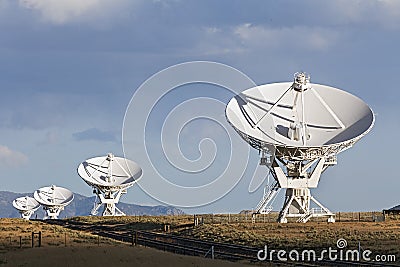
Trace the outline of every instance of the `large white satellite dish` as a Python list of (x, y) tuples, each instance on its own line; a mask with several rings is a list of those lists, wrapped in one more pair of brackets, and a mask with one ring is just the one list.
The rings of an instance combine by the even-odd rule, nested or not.
[(40, 206), (40, 205), (34, 198), (27, 196), (23, 197), (20, 197), (14, 200), (12, 203), (15, 209), (16, 208), (20, 213), (22, 218), (27, 220), (31, 219), (30, 218), (33, 214)]
[[(278, 220), (283, 223), (287, 221), (287, 217), (297, 217), (299, 222), (306, 222), (312, 217), (328, 216), (328, 221), (334, 222), (334, 214), (316, 200), (310, 193), (310, 188), (317, 187), (321, 174), (327, 167), (337, 164), (337, 154), (351, 147), (372, 129), (375, 118), (373, 112), (361, 99), (344, 91), (329, 86), (310, 83), (310, 78), (308, 74), (301, 72), (295, 74), (293, 82), (276, 83), (263, 85), (248, 89), (231, 99), (226, 108), (226, 116), (228, 121), (244, 140), (263, 154), (260, 164), (265, 164), (269, 159), (271, 163), (269, 168), (275, 182), (265, 190), (263, 198), (255, 209), (255, 213), (267, 213), (272, 209), (269, 205), (276, 195), (280, 188), (286, 188), (286, 198)], [(310, 200), (318, 206), (317, 210), (310, 208)], [(269, 154), (270, 158), (265, 157)]]
[(60, 213), (64, 208), (66, 206), (71, 203), (74, 197), (72, 192), (67, 189), (53, 185), (45, 187), (39, 189), (34, 192), (34, 196), (35, 200), (41, 204), (46, 212), (44, 219), (57, 219)]
[(117, 157), (110, 153), (106, 156), (92, 158), (85, 161), (78, 166), (78, 174), (89, 186), (93, 187), (95, 193), (98, 199), (97, 199), (91, 212), (92, 215), (97, 215), (99, 207), (104, 204), (103, 216), (121, 216), (126, 215), (120, 210), (116, 206), (122, 194), (126, 193), (128, 188), (134, 185), (142, 175), (142, 170), (138, 164), (125, 158)]

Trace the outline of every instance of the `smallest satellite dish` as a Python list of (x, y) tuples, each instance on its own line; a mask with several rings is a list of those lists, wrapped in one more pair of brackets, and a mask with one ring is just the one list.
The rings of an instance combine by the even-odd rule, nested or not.
[(58, 219), (58, 215), (64, 208), (66, 206), (71, 203), (74, 197), (72, 192), (67, 189), (53, 185), (47, 187), (43, 187), (39, 189), (34, 192), (34, 196), (35, 200), (41, 204), (47, 215), (42, 219)]
[(23, 197), (20, 197), (14, 200), (12, 203), (15, 209), (16, 208), (20, 213), (22, 218), (27, 220), (31, 219), (30, 218), (33, 214), (40, 206), (40, 205), (34, 198), (27, 196)]

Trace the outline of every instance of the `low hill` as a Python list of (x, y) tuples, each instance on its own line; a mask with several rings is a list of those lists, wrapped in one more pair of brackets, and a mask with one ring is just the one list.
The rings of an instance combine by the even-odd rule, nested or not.
[[(117, 204), (118, 208), (128, 215), (174, 215), (185, 214), (182, 210), (169, 206), (145, 206), (125, 203), (121, 202), (122, 203)], [(88, 215), (93, 207), (93, 204), (95, 200), (95, 196), (89, 197), (74, 193), (74, 199), (60, 214), (60, 218), (70, 217), (75, 216), (84, 216)], [(33, 193), (17, 193), (6, 191), (0, 191), (0, 218), (15, 218), (20, 217), (19, 213), (12, 205), (12, 201), (18, 197), (27, 196), (33, 196)], [(36, 217), (41, 219), (44, 215), (44, 212), (42, 208), (38, 208), (40, 209), (34, 214), (32, 218)]]

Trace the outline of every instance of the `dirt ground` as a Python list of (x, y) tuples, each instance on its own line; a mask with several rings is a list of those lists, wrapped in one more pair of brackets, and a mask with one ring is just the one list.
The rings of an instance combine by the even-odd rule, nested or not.
[(16, 249), (6, 252), (0, 253), (0, 266), (4, 267), (11, 266), (40, 266), (44, 267), (48, 266), (55, 267), (84, 266), (88, 267), (93, 266), (151, 266), (175, 267), (176, 266), (219, 266), (223, 267), (234, 266), (244, 266), (244, 264), (229, 262), (225, 261), (208, 259), (197, 257), (178, 255), (149, 248), (122, 246), (105, 246), (103, 247), (48, 247), (21, 249)]

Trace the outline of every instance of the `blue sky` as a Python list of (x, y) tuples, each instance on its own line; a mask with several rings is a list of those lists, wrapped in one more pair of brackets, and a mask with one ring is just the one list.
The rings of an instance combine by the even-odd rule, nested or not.
[[(400, 40), (400, 2), (395, 0), (369, 1), (198, 1), (160, 0), (156, 1), (46, 0), (0, 0), (0, 172), (0, 189), (18, 192), (31, 192), (39, 187), (54, 183), (85, 195), (90, 195), (91, 191), (77, 175), (76, 167), (84, 159), (112, 152), (117, 155), (122, 155), (121, 133), (125, 110), (136, 89), (148, 78), (167, 67), (188, 61), (203, 60), (218, 62), (229, 65), (243, 72), (258, 84), (291, 80), (293, 73), (302, 70), (310, 73), (312, 82), (335, 86), (358, 96), (368, 103), (377, 115), (375, 129), (353, 148), (338, 156), (339, 164), (323, 173), (318, 189), (311, 191), (322, 203), (334, 211), (357, 210), (379, 210), (400, 204), (398, 190), (400, 185), (396, 158), (400, 147), (398, 139), (400, 130), (398, 76), (400, 72), (400, 57), (398, 47)], [(199, 156), (198, 142), (207, 136), (221, 142), (213, 166), (207, 175), (197, 175), (194, 184), (201, 184), (220, 171), (230, 152), (224, 142), (224, 132), (205, 121), (199, 120), (192, 127), (184, 128), (182, 135), (182, 152), (191, 160)], [(185, 210), (189, 212), (234, 212), (255, 207), (263, 191), (247, 192), (252, 175), (246, 174), (229, 194), (209, 205)], [(159, 129), (166, 117), (165, 113), (183, 101), (198, 97), (210, 97), (226, 103), (232, 95), (213, 86), (197, 86), (166, 96), (156, 112), (152, 114), (152, 128)], [(123, 201), (153, 205), (159, 203), (136, 186), (123, 196)], [(170, 169), (161, 156), (155, 160), (161, 172), (169, 173)], [(173, 175), (184, 184), (192, 184), (187, 174)], [(223, 117), (223, 109), (216, 107), (214, 114)], [(205, 106), (193, 104), (193, 110), (200, 112)], [(133, 160), (139, 163), (145, 155), (138, 154)], [(251, 151), (255, 164), (258, 156), (256, 151)], [(205, 143), (205, 150), (213, 149), (212, 144)]]

